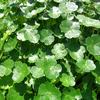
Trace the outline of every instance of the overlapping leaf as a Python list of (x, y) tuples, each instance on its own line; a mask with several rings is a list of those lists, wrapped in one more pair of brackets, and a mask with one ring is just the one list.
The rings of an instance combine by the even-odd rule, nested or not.
[(75, 78), (72, 76), (68, 75), (64, 73), (63, 73), (60, 79), (60, 80), (62, 83), (62, 85), (66, 87), (73, 86), (75, 85)]
[(13, 74), (12, 78), (15, 83), (19, 83), (24, 80), (24, 79), (29, 73), (29, 69), (27, 65), (27, 64), (20, 62), (22, 61), (19, 61), (15, 62), (15, 68), (13, 70)]
[(40, 32), (40, 41), (44, 43), (46, 45), (50, 45), (54, 42), (54, 38), (52, 30), (46, 29), (42, 29)]
[(89, 72), (93, 70), (95, 70), (96, 66), (92, 60), (88, 59), (87, 60), (83, 59), (79, 61), (76, 63), (76, 64), (78, 68), (77, 71), (80, 73)]
[(34, 29), (33, 27), (29, 25), (25, 25), (25, 27), (19, 31), (17, 33), (17, 39), (21, 40), (22, 41), (26, 41), (27, 40), (31, 42), (32, 43), (38, 43), (39, 39), (40, 39), (40, 35), (38, 34), (38, 30)]
[(61, 94), (59, 90), (52, 84), (51, 84), (48, 82), (41, 84), (38, 91), (38, 95), (33, 99), (35, 100), (61, 100)]
[(55, 44), (51, 52), (55, 55), (56, 59), (60, 59), (64, 58), (67, 54), (67, 50), (63, 44), (59, 43), (58, 43), (56, 44)]

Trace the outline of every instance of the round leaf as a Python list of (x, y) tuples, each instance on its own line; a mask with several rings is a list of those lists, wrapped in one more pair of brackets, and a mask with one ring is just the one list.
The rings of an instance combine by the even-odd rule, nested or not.
[(73, 86), (75, 85), (75, 78), (72, 76), (68, 75), (64, 73), (63, 73), (60, 79), (60, 80), (62, 83), (62, 85), (66, 87)]
[(64, 45), (60, 43), (56, 43), (58, 44), (55, 44), (51, 52), (55, 55), (56, 59), (60, 59), (64, 58), (67, 54), (67, 51)]
[(86, 41), (87, 50), (88, 50), (90, 54), (95, 55), (96, 55), (100, 56), (100, 36), (98, 35), (94, 35), (92, 36), (87, 38)]

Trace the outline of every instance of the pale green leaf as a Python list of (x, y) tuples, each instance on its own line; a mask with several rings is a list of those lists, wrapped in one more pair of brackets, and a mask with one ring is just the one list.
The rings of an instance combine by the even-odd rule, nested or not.
[(55, 0), (53, 1), (59, 3), (65, 1), (63, 0)]
[(91, 27), (100, 28), (100, 21), (95, 19), (93, 19), (89, 17), (82, 15), (77, 15), (76, 17), (82, 25), (89, 27)]
[(88, 59), (87, 60), (83, 59), (81, 60), (76, 62), (77, 67), (78, 67), (77, 71), (80, 73), (88, 72), (92, 72), (91, 71), (96, 69), (96, 66), (92, 60)]
[(76, 51), (70, 51), (69, 49), (69, 53), (72, 58), (77, 61), (82, 60), (84, 58), (85, 48), (86, 47), (80, 46), (80, 48)]
[(28, 59), (29, 64), (30, 63), (34, 63), (39, 59), (38, 55), (34, 54), (35, 55), (31, 55)]
[(6, 71), (6, 70), (5, 66), (1, 65), (0, 66), (0, 77), (3, 77), (5, 75)]
[(58, 64), (56, 65), (54, 65), (45, 67), (45, 74), (47, 78), (52, 79), (56, 79), (59, 75), (62, 70), (62, 67)]
[(78, 8), (78, 4), (77, 6), (75, 2), (66, 2), (66, 7), (68, 12), (73, 12), (77, 10)]
[(76, 38), (80, 36), (81, 32), (80, 30), (71, 29), (70, 31), (69, 29), (69, 31), (65, 33), (65, 37), (71, 39), (72, 38)]
[(27, 65), (28, 64), (23, 63), (19, 61), (15, 63), (15, 68), (13, 70), (13, 74), (12, 78), (15, 83), (19, 83), (24, 80), (24, 79), (29, 73), (29, 69)]
[(55, 6), (54, 7), (53, 6), (49, 12), (49, 16), (52, 18), (58, 18), (60, 16), (61, 12), (59, 8)]
[(54, 41), (53, 31), (48, 29), (42, 29), (40, 32), (40, 41), (44, 43), (46, 45), (51, 45)]
[(41, 67), (33, 66), (30, 70), (31, 73), (34, 78), (39, 78), (44, 76), (44, 71)]
[(38, 34), (38, 30), (34, 29), (32, 26), (25, 24), (25, 27), (19, 31), (17, 33), (17, 39), (22, 41), (26, 41), (27, 40), (31, 42), (32, 43), (38, 43), (39, 39), (40, 39), (40, 35)]
[(12, 69), (14, 66), (14, 61), (12, 59), (8, 59), (3, 62), (3, 66), (6, 68), (6, 72), (5, 75), (8, 75), (12, 73)]
[(56, 59), (62, 59), (67, 55), (67, 51), (64, 45), (65, 44), (60, 43), (56, 43), (51, 51), (54, 55), (55, 55)]
[(60, 79), (60, 80), (62, 83), (62, 85), (66, 87), (73, 86), (75, 85), (75, 78), (74, 77), (67, 74), (63, 73)]
[(38, 95), (33, 99), (36, 100), (61, 100), (61, 94), (59, 90), (52, 84), (48, 82), (44, 82), (46, 83), (42, 83), (39, 88), (38, 93)]

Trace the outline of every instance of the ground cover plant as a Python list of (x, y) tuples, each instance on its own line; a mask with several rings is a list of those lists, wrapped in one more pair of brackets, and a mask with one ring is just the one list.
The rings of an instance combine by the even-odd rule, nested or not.
[(0, 100), (100, 100), (100, 1), (98, 0), (0, 0)]

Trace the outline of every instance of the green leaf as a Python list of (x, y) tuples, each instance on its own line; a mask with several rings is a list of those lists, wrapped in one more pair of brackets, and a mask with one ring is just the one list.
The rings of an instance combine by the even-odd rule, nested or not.
[(29, 73), (29, 69), (27, 65), (27, 64), (20, 62), (22, 61), (19, 61), (15, 62), (15, 68), (13, 70), (13, 74), (12, 78), (15, 83), (19, 83), (24, 80), (24, 79)]
[(44, 72), (46, 77), (49, 79), (54, 80), (57, 78), (62, 70), (62, 66), (61, 68), (60, 64), (57, 64), (57, 61), (56, 61), (54, 56), (48, 56), (50, 55), (44, 57), (46, 58), (42, 59), (41, 59), (36, 62), (36, 66), (43, 69)]
[(59, 8), (55, 6), (53, 6), (49, 12), (49, 16), (52, 18), (56, 18), (60, 17), (61, 12)]
[(97, 93), (94, 91), (92, 91), (92, 94), (93, 100), (97, 100)]
[(44, 82), (46, 83), (42, 83), (39, 87), (38, 94), (34, 99), (35, 100), (61, 100), (61, 94), (59, 90), (52, 84), (48, 82)]
[(34, 78), (39, 78), (44, 76), (44, 71), (41, 67), (33, 66), (30, 70), (31, 73)]
[(19, 31), (17, 33), (17, 39), (22, 41), (26, 41), (27, 40), (31, 42), (32, 43), (38, 43), (39, 39), (40, 39), (40, 35), (38, 34), (38, 30), (34, 29), (32, 26), (25, 24), (25, 27)]
[(78, 30), (72, 29), (73, 30), (69, 30), (69, 31), (65, 33), (65, 37), (71, 39), (72, 38), (76, 38), (80, 36), (81, 32), (82, 31)]
[(65, 18), (67, 18), (67, 17), (78, 9), (78, 4), (77, 6), (75, 2), (71, 2), (67, 0), (65, 1), (66, 0), (62, 0), (64, 1), (60, 3), (59, 6), (61, 12), (61, 16)]
[(14, 66), (14, 61), (11, 59), (7, 59), (3, 62), (3, 66), (6, 68), (6, 72), (5, 75), (10, 75), (12, 73), (12, 69)]
[(100, 84), (100, 62), (97, 62), (96, 65), (96, 69), (91, 73), (95, 76), (95, 80), (97, 84)]
[(100, 2), (95, 2), (94, 5), (95, 9), (96, 9), (98, 14), (100, 14)]
[(82, 96), (80, 90), (79, 89), (69, 88), (70, 89), (65, 89), (63, 92), (62, 100), (68, 100), (66, 99), (71, 100), (82, 100)]
[(54, 41), (54, 36), (51, 34), (55, 34), (51, 31), (53, 30), (46, 29), (42, 29), (40, 32), (40, 41), (44, 43), (46, 45), (51, 45)]
[[(21, 10), (24, 12), (26, 18), (33, 18), (31, 17), (35, 16), (40, 13), (44, 11), (45, 9), (45, 7), (41, 7), (39, 8), (38, 8), (34, 10), (33, 9), (30, 13), (30, 11), (27, 7), (27, 9), (22, 8)], [(27, 10), (27, 14), (26, 12)]]
[(5, 66), (1, 65), (0, 66), (0, 77), (2, 77), (6, 74), (6, 70)]
[(56, 43), (51, 51), (54, 55), (55, 55), (56, 59), (62, 59), (67, 55), (67, 51), (64, 45), (65, 44), (60, 43)]
[(54, 0), (54, 2), (61, 3), (59, 2), (63, 2), (63, 0)]
[(80, 26), (78, 22), (73, 22), (69, 20), (65, 20), (61, 22), (60, 26), (61, 32), (64, 32), (65, 33), (65, 37), (71, 39), (72, 38), (76, 38), (80, 36), (81, 32), (79, 29), (80, 29)]
[(75, 2), (66, 2), (66, 7), (68, 12), (70, 13), (76, 11), (78, 8), (78, 4), (77, 6)]
[(91, 27), (100, 28), (100, 21), (95, 19), (93, 19), (89, 17), (82, 15), (77, 15), (76, 17), (82, 25), (89, 27)]
[(77, 61), (82, 60), (84, 58), (85, 48), (86, 47), (81, 46), (80, 47), (77, 51), (73, 51), (69, 50), (69, 53), (72, 58)]
[(28, 59), (29, 64), (30, 63), (34, 63), (39, 59), (38, 55), (34, 54), (35, 55), (31, 55)]
[(7, 96), (7, 100), (24, 100), (24, 96), (22, 96), (13, 88), (11, 88), (8, 92)]
[(49, 0), (37, 0), (38, 2), (43, 3), (47, 2)]
[(92, 36), (87, 38), (86, 41), (87, 50), (88, 50), (90, 54), (100, 56), (100, 35), (94, 35)]
[(57, 63), (57, 62), (55, 58), (55, 56), (51, 55), (47, 55), (46, 54), (44, 63), (46, 63), (46, 66), (50, 66), (58, 64)]
[(0, 92), (0, 100), (5, 100), (5, 99), (4, 95)]
[(64, 33), (68, 31), (72, 25), (72, 22), (68, 20), (63, 20), (60, 25), (61, 32), (65, 32)]
[(80, 2), (91, 3), (91, 0), (79, 0)]
[(17, 44), (17, 39), (15, 38), (10, 38), (4, 45), (4, 52), (9, 52), (13, 50), (13, 48), (14, 50)]
[(96, 55), (94, 56), (96, 60), (100, 61), (100, 55)]
[(45, 74), (47, 78), (52, 79), (56, 79), (59, 75), (62, 70), (62, 68), (60, 64), (58, 64), (54, 65), (45, 67)]
[(77, 71), (80, 73), (88, 72), (92, 72), (91, 71), (96, 69), (96, 66), (92, 60), (88, 59), (87, 60), (83, 59), (81, 60), (76, 62), (77, 67), (78, 67)]
[(99, 99), (100, 85), (100, 26), (100, 0), (0, 0), (0, 100), (32, 100), (95, 100)]
[(60, 79), (60, 80), (62, 83), (62, 85), (66, 87), (73, 86), (75, 85), (75, 78), (74, 77), (67, 74), (63, 73)]

